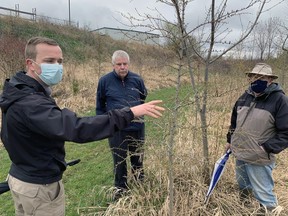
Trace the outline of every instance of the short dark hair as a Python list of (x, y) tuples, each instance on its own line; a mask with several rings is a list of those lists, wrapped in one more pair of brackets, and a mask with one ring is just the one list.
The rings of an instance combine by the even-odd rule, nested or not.
[(35, 60), (37, 55), (36, 46), (36, 45), (41, 44), (46, 44), (54, 46), (59, 46), (59, 44), (54, 40), (49, 38), (43, 37), (31, 37), (26, 44), (25, 49), (25, 59), (31, 59)]

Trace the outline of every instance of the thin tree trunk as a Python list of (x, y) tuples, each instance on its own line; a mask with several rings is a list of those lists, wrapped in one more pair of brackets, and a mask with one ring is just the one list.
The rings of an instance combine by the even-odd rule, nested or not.
[(168, 146), (169, 172), (168, 176), (169, 180), (169, 216), (173, 216), (174, 214), (174, 168), (173, 170), (174, 164), (174, 145), (176, 132), (178, 119), (178, 112), (180, 101), (179, 94), (181, 83), (181, 82), (182, 60), (180, 58), (180, 63), (178, 68), (178, 72), (176, 89), (175, 104), (173, 109), (172, 110), (172, 115), (169, 133), (170, 136)]

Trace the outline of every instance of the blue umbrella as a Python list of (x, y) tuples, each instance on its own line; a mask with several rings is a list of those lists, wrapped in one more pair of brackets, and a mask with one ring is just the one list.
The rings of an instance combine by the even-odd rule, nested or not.
[(216, 161), (213, 172), (211, 179), (211, 180), (208, 191), (205, 198), (204, 204), (206, 204), (208, 201), (211, 194), (224, 171), (226, 163), (228, 159), (230, 154), (231, 154), (231, 150), (229, 148), (226, 153)]

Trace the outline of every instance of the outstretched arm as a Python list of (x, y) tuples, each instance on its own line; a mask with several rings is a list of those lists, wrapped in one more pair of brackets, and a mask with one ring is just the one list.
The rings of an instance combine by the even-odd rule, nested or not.
[[(79, 143), (84, 143), (103, 139), (109, 137), (115, 133), (115, 132), (125, 128), (136, 117), (145, 115), (157, 118), (162, 116), (161, 111), (165, 111), (163, 107), (157, 105), (163, 101), (159, 100), (153, 101), (130, 108), (126, 107), (122, 109), (117, 109), (111, 110), (106, 114), (87, 117), (77, 117), (76, 113), (64, 108), (62, 110), (54, 104), (51, 109), (47, 109), (47, 101), (45, 100), (38, 106), (38, 110), (28, 109), (26, 116), (29, 116), (30, 120), (27, 125), (32, 130), (34, 130), (41, 135), (49, 138), (49, 140), (53, 139), (58, 140), (71, 141)], [(49, 100), (48, 103), (52, 103)]]
[(157, 105), (163, 102), (161, 101), (163, 100), (154, 100), (149, 102), (136, 106), (130, 108), (134, 115), (134, 117), (137, 117), (145, 115), (155, 118), (158, 118), (162, 116), (161, 110), (162, 111), (164, 111), (166, 109)]

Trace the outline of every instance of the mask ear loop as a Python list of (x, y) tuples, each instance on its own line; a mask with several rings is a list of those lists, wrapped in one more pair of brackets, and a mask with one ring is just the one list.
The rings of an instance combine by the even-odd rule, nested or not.
[[(31, 63), (34, 63), (40, 67), (41, 69), (41, 66), (36, 62), (32, 59), (29, 59), (33, 62)], [(34, 73), (41, 79), (39, 76), (41, 75), (39, 74), (34, 70), (31, 71)]]
[[(31, 71), (38, 77), (41, 81), (42, 82), (45, 84), (46, 84), (42, 79), (40, 76), (41, 75), (37, 73), (36, 70)], [(30, 59), (30, 60), (41, 68), (41, 67), (39, 64), (32, 59)], [(41, 69), (41, 70), (42, 70), (43, 69)]]

